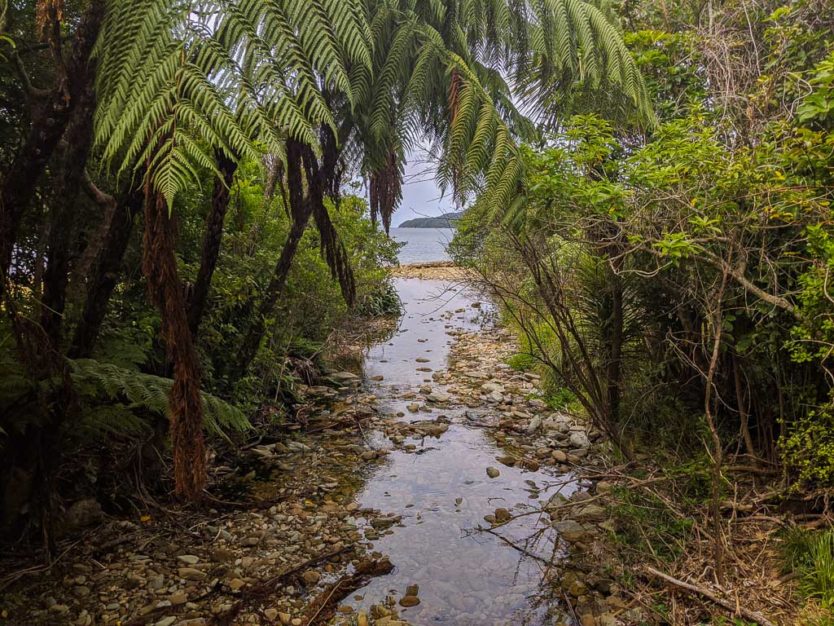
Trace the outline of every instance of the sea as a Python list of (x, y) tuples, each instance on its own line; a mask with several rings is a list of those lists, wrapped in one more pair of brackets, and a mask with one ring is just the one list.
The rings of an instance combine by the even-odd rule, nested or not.
[(454, 236), (455, 230), (451, 228), (391, 228), (390, 235), (395, 240), (406, 244), (399, 250), (398, 257), (401, 264), (409, 264), (451, 260), (446, 248)]

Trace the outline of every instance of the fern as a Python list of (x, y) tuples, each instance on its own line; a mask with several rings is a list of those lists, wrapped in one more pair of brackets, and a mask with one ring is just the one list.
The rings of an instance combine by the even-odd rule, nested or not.
[(644, 83), (622, 39), (609, 2), (574, 0), (469, 0), (414, 2), (343, 0), (208, 0), (195, 4), (161, 0), (140, 0), (128, 3), (113, 1), (98, 47), (100, 104), (95, 133), (107, 163), (120, 174), (143, 172), (144, 182), (165, 196), (170, 208), (178, 192), (199, 182), (202, 172), (214, 170), (213, 150), (237, 157), (254, 156), (260, 146), (272, 154), (283, 155), (283, 139), (293, 137), (319, 152), (318, 129), (324, 125), (348, 130), (349, 153), (361, 155), (361, 172), (384, 190), (375, 206), (386, 224), (401, 197), (402, 164), (408, 151), (426, 138), (441, 149), (438, 177), (443, 187), (453, 187), (459, 200), (475, 194), (500, 213), (523, 185), (523, 170), (515, 145), (533, 136), (533, 124), (513, 104), (518, 97), (539, 121), (553, 123), (576, 88), (618, 93), (650, 123), (652, 118)]
[(257, 156), (256, 146), (265, 146), (270, 153), (282, 154), (281, 137), (291, 136), (316, 147), (316, 126), (335, 123), (322, 91), (345, 93), (350, 101), (353, 97), (349, 67), (370, 64), (369, 30), (362, 3), (358, 0), (290, 0), (267, 2), (252, 0), (181, 3), (168, 0), (140, 0), (128, 3), (113, 0), (97, 48), (99, 105), (96, 121), (96, 141), (103, 149), (104, 161), (118, 173), (132, 175), (141, 170), (146, 184), (163, 194), (171, 207), (177, 194), (200, 179), (200, 171), (213, 170), (212, 150), (220, 149), (231, 157)]
[[(96, 428), (107, 431), (107, 426), (100, 423), (100, 418), (118, 416), (125, 419), (124, 410), (142, 409), (164, 417), (168, 417), (168, 398), (172, 385), (171, 379), (141, 373), (92, 359), (81, 359), (70, 362), (72, 380), (81, 394), (86, 397), (115, 402), (110, 406), (100, 406), (84, 418), (90, 424), (99, 424)], [(204, 412), (204, 428), (210, 433), (223, 436), (232, 431), (242, 432), (251, 428), (250, 422), (240, 410), (211, 394), (201, 393)], [(129, 427), (136, 426), (135, 422), (126, 419), (123, 423)]]

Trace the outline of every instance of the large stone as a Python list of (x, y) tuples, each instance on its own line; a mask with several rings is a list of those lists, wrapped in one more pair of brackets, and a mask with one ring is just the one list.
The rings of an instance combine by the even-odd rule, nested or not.
[(189, 565), (197, 564), (200, 560), (198, 556), (188, 554), (176, 556), (178, 560)]
[(101, 521), (104, 515), (100, 505), (94, 498), (87, 498), (74, 502), (67, 510), (64, 517), (64, 522), (67, 529), (73, 531), (93, 525)]
[(574, 518), (579, 521), (590, 522), (599, 522), (605, 520), (607, 516), (607, 514), (604, 508), (595, 504), (589, 504), (578, 509), (573, 515)]
[(546, 431), (565, 433), (569, 432), (571, 424), (571, 419), (565, 415), (557, 414), (545, 419), (542, 423), (542, 428)]
[(587, 435), (584, 431), (574, 431), (570, 433), (569, 440), (570, 446), (574, 448), (583, 449), (587, 449), (590, 445), (590, 441)]
[(181, 567), (178, 569), (178, 573), (181, 578), (188, 580), (199, 581), (203, 580), (207, 577), (206, 573), (200, 570), (194, 568), (188, 567)]
[(570, 543), (580, 542), (586, 539), (589, 534), (581, 524), (574, 520), (569, 519), (564, 521), (555, 522), (552, 526), (559, 534), (561, 538)]

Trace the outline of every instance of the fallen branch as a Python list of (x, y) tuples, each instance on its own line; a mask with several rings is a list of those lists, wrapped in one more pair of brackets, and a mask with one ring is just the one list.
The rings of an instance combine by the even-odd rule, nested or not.
[(358, 589), (364, 586), (371, 578), (388, 574), (393, 570), (393, 565), (387, 557), (376, 560), (370, 559), (362, 561), (357, 565), (354, 573), (344, 575), (337, 581), (329, 586), (318, 596), (310, 604), (306, 626), (312, 626), (325, 623), (334, 615), (336, 607), (340, 601)]
[(645, 572), (670, 584), (694, 594), (699, 595), (728, 610), (735, 616), (740, 616), (764, 626), (777, 626), (758, 612), (746, 609), (719, 597), (707, 589), (675, 578), (669, 575), (659, 571), (649, 566), (644, 567)]
[(547, 560), (537, 555), (514, 543), (504, 537), (491, 529), (478, 526), (476, 530), (486, 532), (498, 538), (505, 543), (516, 550), (529, 557), (539, 561), (548, 566), (552, 564)]
[(282, 582), (308, 568), (352, 550), (355, 546), (347, 546), (331, 551), (312, 558), (298, 565), (288, 569), (255, 586), (243, 591), (240, 598), (231, 608), (217, 615), (212, 619), (211, 623), (226, 626), (232, 625), (235, 619), (248, 603), (260, 598), (268, 597)]

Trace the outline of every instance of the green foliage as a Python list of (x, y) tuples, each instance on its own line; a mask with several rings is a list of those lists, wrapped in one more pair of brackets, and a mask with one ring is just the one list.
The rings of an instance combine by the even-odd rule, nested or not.
[(797, 111), (797, 118), (804, 123), (817, 123), (827, 127), (834, 118), (834, 52), (829, 57), (815, 67), (810, 82), (813, 91), (806, 96)]
[(797, 417), (786, 425), (786, 432), (781, 443), (784, 460), (797, 474), (801, 484), (818, 483), (828, 486), (834, 485), (834, 413), (828, 405)]
[(507, 364), (513, 369), (521, 372), (530, 371), (534, 367), (536, 362), (534, 356), (528, 352), (517, 352), (509, 357), (507, 360)]
[[(716, 41), (692, 25), (699, 23), (690, 6), (637, 3), (628, 10), (630, 30), (624, 38), (657, 106), (659, 123), (648, 136), (641, 136), (608, 109), (604, 116), (576, 114), (545, 142), (519, 147), (526, 182), (501, 209), (501, 227), (490, 227), (493, 207), (477, 201), (461, 219), (452, 248), (455, 258), (478, 269), (509, 294), (504, 305), (511, 317), (523, 317), (522, 342), (532, 333), (542, 338), (530, 351), (557, 374), (552, 382), (557, 391), (570, 377), (586, 383), (587, 397), (576, 396), (586, 413), (606, 408), (608, 376), (619, 376), (620, 409), (628, 436), (698, 452), (703, 436), (703, 383), (719, 286), (726, 280), (721, 299), (722, 331), (716, 384), (720, 430), (728, 448), (741, 442), (742, 412), (749, 421), (753, 452), (771, 459), (780, 453), (798, 487), (833, 484), (831, 382), (834, 324), (830, 280), (834, 264), (834, 232), (831, 227), (834, 77), (830, 32), (834, 11), (828, 2), (804, 1), (760, 5), (752, 12), (726, 10), (715, 16), (719, 31), (748, 33), (732, 44), (734, 57), (749, 70), (743, 76), (716, 59)], [(609, 373), (609, 351), (617, 326), (622, 332), (623, 356)], [(622, 291), (624, 311), (621, 321), (613, 316), (611, 289)], [(554, 342), (552, 326), (568, 328), (568, 336)]]
[(793, 527), (782, 539), (781, 547), (785, 561), (789, 569), (799, 574), (799, 589), (804, 596), (817, 600), (823, 610), (831, 610), (834, 606), (834, 530), (810, 531)]
[(614, 537), (617, 542), (642, 554), (650, 554), (663, 561), (672, 562), (682, 554), (687, 538), (693, 527), (693, 520), (679, 516), (673, 511), (659, 498), (650, 492), (633, 489), (619, 489), (614, 492), (618, 502), (612, 509), (612, 513), (617, 522), (617, 531)]
[(357, 314), (366, 317), (376, 317), (397, 316), (401, 313), (402, 307), (402, 303), (394, 286), (389, 282), (385, 282), (377, 291), (366, 294), (358, 301), (355, 309)]
[[(145, 410), (163, 417), (168, 417), (168, 396), (173, 383), (171, 379), (146, 374), (90, 359), (71, 361), (71, 377), (79, 393), (89, 401), (106, 402), (116, 402), (113, 406), (96, 404), (93, 411), (82, 412), (85, 427), (117, 432), (117, 427), (104, 421), (118, 415), (126, 418), (123, 423), (130, 431), (141, 430), (140, 421), (127, 419), (127, 411)], [(203, 393), (204, 427), (211, 433), (219, 435), (234, 431), (242, 431), (251, 427), (247, 417), (237, 408), (211, 394)]]

